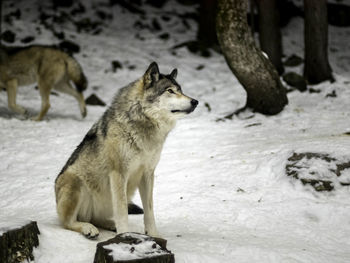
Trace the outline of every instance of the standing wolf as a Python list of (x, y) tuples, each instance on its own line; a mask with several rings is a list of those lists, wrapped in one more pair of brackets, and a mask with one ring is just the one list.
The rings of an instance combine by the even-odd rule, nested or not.
[(145, 233), (154, 236), (158, 236), (153, 211), (153, 193), (154, 171), (158, 162), (165, 139), (174, 126), (177, 119), (192, 112), (199, 102), (183, 94), (180, 86), (176, 81), (177, 70), (175, 69), (168, 75), (160, 74), (157, 64), (153, 62), (141, 78), (122, 88), (102, 117), (94, 124), (80, 144), (73, 153), (57, 178), (55, 184), (55, 189), (58, 215), (64, 227), (81, 233), (89, 238), (94, 238), (100, 233), (95, 226), (110, 229), (116, 229), (118, 233), (128, 232), (128, 205), (135, 190), (139, 189), (144, 210), (144, 217)]
[[(41, 111), (34, 120), (40, 121), (46, 114), (50, 107), (49, 97), (52, 88), (73, 96), (78, 102), (82, 116), (86, 117), (86, 108), (84, 98), (82, 92), (87, 88), (87, 80), (78, 62), (67, 54), (59, 50), (52, 47), (36, 46), (30, 46), (23, 48), (18, 48), (6, 50), (0, 47), (0, 88), (6, 88), (8, 96), (8, 105), (10, 109), (17, 113), (25, 115), (26, 111), (23, 107), (17, 105), (16, 100), (17, 87), (31, 84), (38, 83), (38, 87), (42, 100)], [(71, 86), (70, 81), (75, 84), (76, 90)]]

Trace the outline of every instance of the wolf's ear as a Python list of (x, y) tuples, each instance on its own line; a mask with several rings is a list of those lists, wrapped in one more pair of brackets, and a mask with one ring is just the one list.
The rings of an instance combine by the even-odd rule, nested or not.
[(146, 82), (151, 83), (159, 80), (159, 70), (158, 66), (156, 62), (152, 62), (149, 66), (144, 75), (144, 80), (145, 78)]
[(177, 75), (177, 69), (176, 68), (174, 69), (173, 70), (170, 74), (170, 76), (174, 79), (176, 79)]

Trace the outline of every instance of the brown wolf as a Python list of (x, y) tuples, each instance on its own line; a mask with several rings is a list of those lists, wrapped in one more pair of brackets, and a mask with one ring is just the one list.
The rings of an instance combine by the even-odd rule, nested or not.
[[(87, 80), (78, 62), (73, 58), (64, 52), (52, 47), (36, 46), (31, 46), (22, 48), (10, 48), (0, 47), (0, 88), (6, 88), (8, 96), (8, 105), (11, 110), (22, 115), (26, 114), (26, 109), (16, 104), (16, 95), (18, 87), (37, 83), (42, 101), (41, 110), (39, 114), (33, 119), (39, 121), (45, 116), (50, 107), (49, 95), (52, 89), (71, 95), (78, 101), (82, 116), (85, 117), (87, 113), (84, 98), (82, 92), (87, 88)], [(70, 85), (71, 80), (75, 85), (76, 90)]]

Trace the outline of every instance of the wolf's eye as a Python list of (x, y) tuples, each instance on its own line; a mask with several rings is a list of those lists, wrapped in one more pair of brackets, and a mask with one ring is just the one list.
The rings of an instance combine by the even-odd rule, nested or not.
[(166, 90), (171, 94), (175, 94), (175, 92), (171, 89)]

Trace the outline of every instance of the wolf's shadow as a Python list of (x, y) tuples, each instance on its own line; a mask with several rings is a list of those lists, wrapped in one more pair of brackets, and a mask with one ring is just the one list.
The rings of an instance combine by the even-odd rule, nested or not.
[[(5, 106), (0, 106), (0, 118), (7, 119), (17, 119), (23, 121), (27, 121), (25, 120), (31, 121), (31, 117), (35, 117), (38, 113), (34, 108), (26, 108), (27, 112), (25, 116), (22, 115), (11, 111)], [(84, 120), (77, 111), (76, 114), (72, 113), (73, 114), (66, 114), (55, 112), (48, 112), (45, 116), (43, 120), (44, 121), (52, 120), (54, 119), (73, 120), (80, 121)]]

